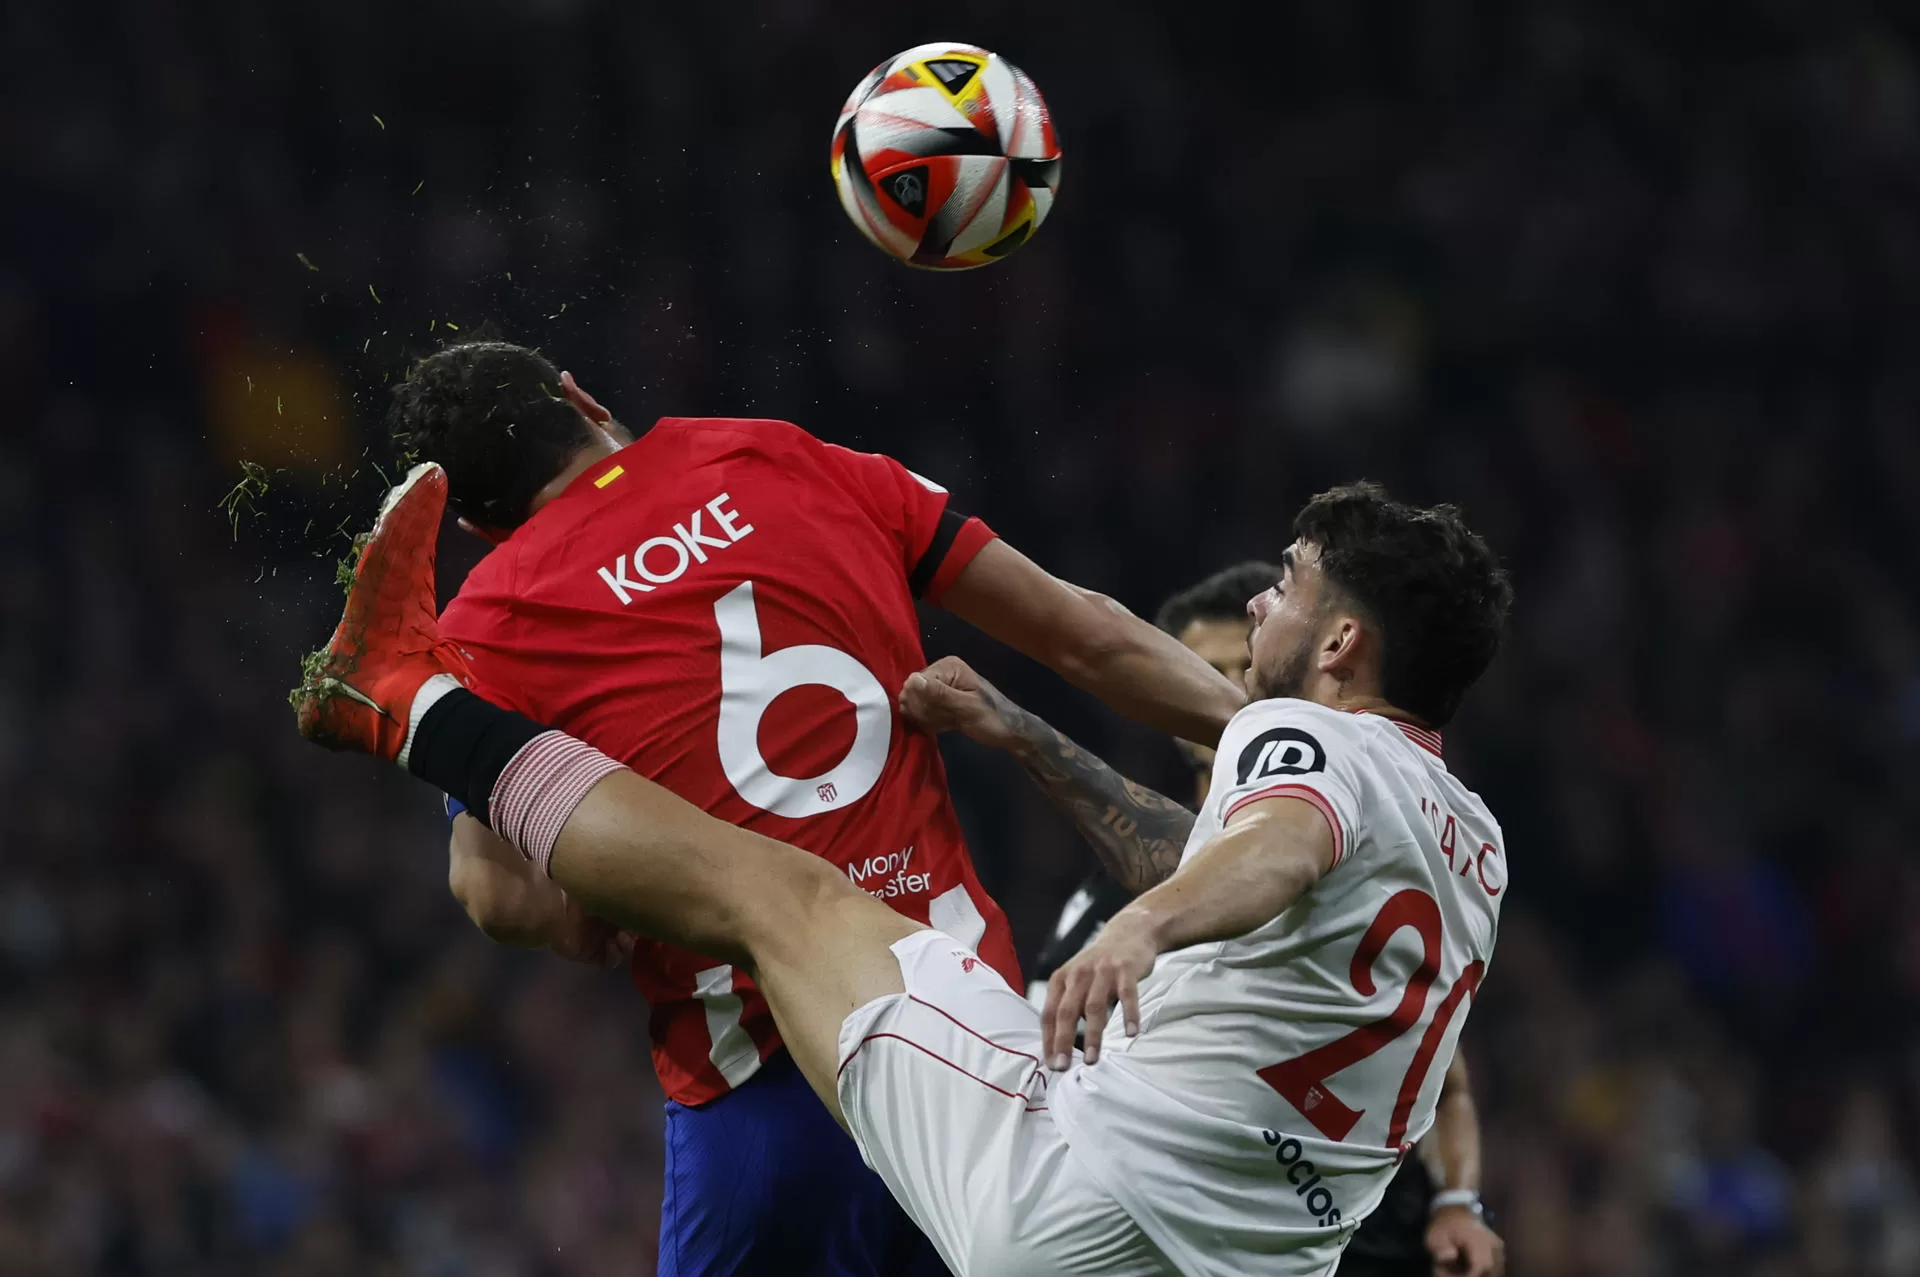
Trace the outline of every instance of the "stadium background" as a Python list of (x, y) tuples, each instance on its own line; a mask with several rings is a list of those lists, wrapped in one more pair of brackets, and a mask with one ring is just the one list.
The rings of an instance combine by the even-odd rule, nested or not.
[[(858, 0), (677, 7), (557, 0), (269, 5), (87, 2), (0, 9), (0, 797), (0, 1266), (7, 1275), (649, 1273), (661, 1122), (639, 1003), (618, 977), (487, 945), (447, 897), (435, 803), (421, 787), (302, 745), (283, 701), (299, 653), (331, 624), (333, 558), (378, 491), (380, 386), (449, 331), (489, 317), (554, 353), (620, 414), (773, 414), (902, 457), (1051, 566), (1143, 609), (1222, 562), (1279, 549), (1297, 500), (1361, 472), (1419, 499), (1458, 499), (1512, 562), (1521, 594), (1510, 646), (1450, 737), (1452, 761), (1503, 813), (1516, 863), (1500, 954), (1468, 1034), (1487, 1134), (1487, 1185), (1519, 1277), (1920, 1272), (1913, 1138), (1920, 1090), (1920, 857), (1920, 656), (1914, 553), (1920, 526), (1920, 76), (1911, 6), (1413, 2), (1261, 6), (977, 3), (967, 12)], [(825, 173), (831, 117), (854, 80), (896, 48), (947, 35), (989, 44), (1029, 69), (1052, 102), (1067, 153), (1062, 202), (1031, 247), (982, 274), (927, 278), (888, 263), (846, 226)], [(1001, 759), (949, 751), (980, 864), (1030, 950), (1090, 856)], [(1132, 773), (1178, 787), (1172, 751), (945, 626), (934, 634)], [(273, 471), (256, 504), (217, 509), (245, 458)]]

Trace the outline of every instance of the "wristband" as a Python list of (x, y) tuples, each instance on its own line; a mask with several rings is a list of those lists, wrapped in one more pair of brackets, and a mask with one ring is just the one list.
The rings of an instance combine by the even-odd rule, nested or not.
[(1478, 1192), (1470, 1189), (1449, 1189), (1435, 1194), (1430, 1201), (1429, 1215), (1444, 1209), (1458, 1207), (1466, 1208), (1477, 1218), (1484, 1217), (1484, 1207)]

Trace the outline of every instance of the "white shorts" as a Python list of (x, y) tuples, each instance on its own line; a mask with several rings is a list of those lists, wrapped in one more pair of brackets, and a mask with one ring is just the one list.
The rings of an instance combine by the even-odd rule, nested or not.
[(849, 1014), (840, 1031), (839, 1101), (864, 1158), (933, 1243), (957, 1277), (1040, 1277), (1056, 1273), (1107, 1277), (1160, 1277), (1177, 1272), (1124, 1211), (1082, 1171), (1048, 1113), (1039, 1013), (972, 951), (942, 932), (927, 930), (906, 937), (891, 946), (902, 972), (906, 992), (877, 999)]

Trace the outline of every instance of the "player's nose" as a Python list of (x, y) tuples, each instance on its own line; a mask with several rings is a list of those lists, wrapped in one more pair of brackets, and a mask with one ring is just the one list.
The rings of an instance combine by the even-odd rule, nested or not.
[(1248, 600), (1246, 607), (1247, 615), (1253, 622), (1257, 626), (1263, 622), (1271, 604), (1271, 590), (1266, 590), (1255, 595)]

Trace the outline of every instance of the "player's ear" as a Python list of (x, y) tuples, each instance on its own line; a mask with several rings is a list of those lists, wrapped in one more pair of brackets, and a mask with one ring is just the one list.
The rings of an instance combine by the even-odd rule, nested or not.
[(570, 372), (562, 371), (561, 382), (563, 396), (586, 417), (604, 427), (613, 421), (612, 414), (600, 404), (578, 384)]
[(1329, 671), (1352, 665), (1360, 647), (1364, 631), (1355, 617), (1337, 614), (1332, 623), (1324, 633), (1319, 654), (1319, 667)]

